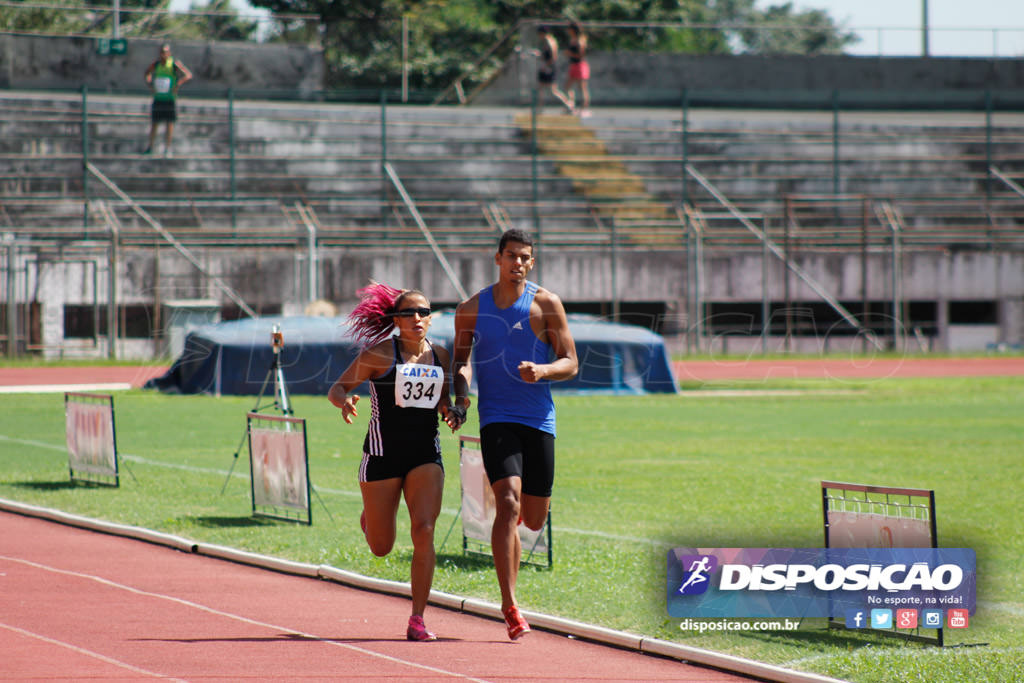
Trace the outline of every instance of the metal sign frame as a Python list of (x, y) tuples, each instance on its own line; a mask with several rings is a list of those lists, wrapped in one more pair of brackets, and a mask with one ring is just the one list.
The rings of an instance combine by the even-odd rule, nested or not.
[[(65, 392), (65, 420), (69, 475), (71, 480), (96, 485), (119, 487), (119, 461), (117, 450), (113, 395), (75, 392)], [(80, 406), (93, 412), (94, 434), (84, 435), (79, 428), (84, 426), (81, 421), (90, 417), (73, 406)], [(100, 422), (105, 413), (109, 416), (109, 421)], [(105, 440), (108, 435), (110, 441), (100, 444), (99, 439)], [(82, 452), (83, 446), (88, 452)]]
[[(900, 546), (905, 547), (927, 547), (938, 548), (934, 490), (899, 487), (878, 486), (830, 481), (821, 481), (821, 490), (824, 539), (824, 548), (836, 547), (831, 535), (832, 527), (829, 512), (835, 511), (850, 512), (851, 506), (857, 512), (867, 508), (868, 513), (879, 517), (878, 521), (901, 519), (902, 511), (907, 510), (927, 515), (929, 546)], [(943, 627), (936, 628), (936, 636), (921, 635), (921, 630), (930, 630), (919, 623), (918, 628), (911, 631), (896, 630), (895, 619), (892, 630), (872, 630), (872, 632), (891, 637), (937, 645), (942, 647), (944, 643)], [(829, 618), (828, 628), (845, 628), (844, 622)], [(892, 515), (892, 510), (898, 514)]]
[[(249, 412), (247, 416), (247, 438), (249, 446), (250, 474), (250, 491), (253, 516), (272, 518), (301, 523), (312, 525), (311, 500), (312, 489), (309, 476), (308, 448), (305, 422), (304, 418), (282, 417)], [(267, 466), (289, 460), (289, 453), (264, 451), (258, 458), (254, 456), (254, 432), (282, 433), (286, 439), (288, 435), (301, 436), (301, 474), (304, 481), (299, 483), (297, 487), (288, 487), (287, 483), (294, 480), (294, 463), (285, 462), (285, 468), (274, 467), (277, 477), (268, 476)], [(281, 485), (280, 476), (284, 476), (285, 485)], [(266, 422), (267, 427), (253, 426)], [(257, 491), (257, 485), (263, 488), (262, 494)]]

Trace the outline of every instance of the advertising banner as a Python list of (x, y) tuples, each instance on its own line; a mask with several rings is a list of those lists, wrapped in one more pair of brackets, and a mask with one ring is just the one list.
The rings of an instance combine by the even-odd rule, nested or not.
[(66, 440), (70, 470), (72, 479), (108, 479), (117, 480), (118, 472), (113, 406), (113, 398), (108, 395), (66, 393), (65, 399)]
[(304, 423), (302, 419), (271, 417), (249, 413), (249, 439), (253, 508), (255, 513), (273, 516), (291, 517), (287, 511), (304, 512), (308, 519), (310, 512), (310, 504), (306, 442)]
[(672, 617), (846, 617), (851, 614), (901, 609), (926, 610), (959, 610), (966, 614), (974, 614), (976, 581), (975, 552), (970, 548), (676, 548), (668, 552), (667, 587), (667, 610)]

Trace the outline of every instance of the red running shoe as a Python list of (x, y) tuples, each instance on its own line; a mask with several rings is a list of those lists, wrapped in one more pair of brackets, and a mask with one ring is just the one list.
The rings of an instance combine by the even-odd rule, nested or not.
[(503, 612), (507, 628), (508, 635), (511, 640), (516, 640), (531, 630), (528, 624), (519, 611), (517, 607), (513, 605)]
[(409, 618), (407, 630), (407, 640), (423, 642), (433, 641), (437, 640), (437, 636), (433, 633), (427, 630), (422, 616), (413, 615)]

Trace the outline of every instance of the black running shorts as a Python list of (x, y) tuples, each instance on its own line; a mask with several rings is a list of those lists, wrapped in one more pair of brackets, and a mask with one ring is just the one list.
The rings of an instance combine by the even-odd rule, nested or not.
[(518, 423), (501, 422), (488, 424), (481, 429), (481, 447), (485, 469), (491, 483), (515, 475), (522, 479), (522, 492), (536, 497), (551, 497), (554, 476), (554, 446), (555, 438), (552, 434)]
[(151, 120), (154, 122), (176, 122), (176, 102), (173, 100), (153, 100), (151, 110)]
[(364, 453), (360, 466), (358, 481), (363, 482), (369, 482), (395, 478), (404, 479), (409, 472), (423, 464), (435, 463), (443, 469), (443, 462), (438, 442), (436, 439), (434, 444), (392, 455), (390, 454), (376, 456)]

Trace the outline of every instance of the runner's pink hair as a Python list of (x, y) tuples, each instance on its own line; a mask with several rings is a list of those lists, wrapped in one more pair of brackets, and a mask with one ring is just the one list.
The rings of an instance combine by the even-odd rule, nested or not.
[(349, 315), (347, 319), (350, 329), (348, 334), (364, 348), (372, 346), (384, 340), (389, 336), (394, 325), (392, 315), (395, 304), (403, 291), (371, 280), (371, 284), (356, 291), (362, 300)]

